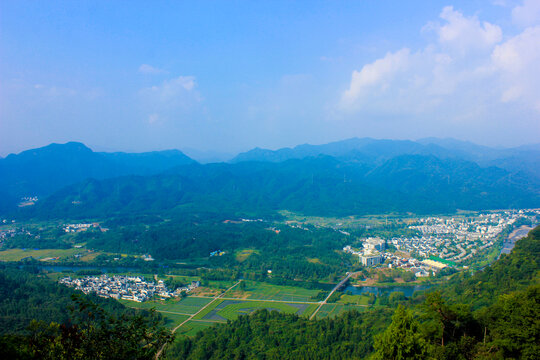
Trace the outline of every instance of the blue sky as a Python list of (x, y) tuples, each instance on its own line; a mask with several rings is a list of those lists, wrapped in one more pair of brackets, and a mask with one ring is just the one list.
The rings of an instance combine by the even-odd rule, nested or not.
[(431, 136), (459, 138), (493, 146), (511, 146), (538, 142), (540, 126), (540, 0), (510, 1), (280, 1), (107, 2), (41, 1), (0, 1), (0, 156), (53, 142), (81, 141), (98, 150), (141, 151), (174, 148), (193, 148), (234, 153), (254, 147), (276, 148), (304, 143), (321, 143), (353, 137), (412, 139)]

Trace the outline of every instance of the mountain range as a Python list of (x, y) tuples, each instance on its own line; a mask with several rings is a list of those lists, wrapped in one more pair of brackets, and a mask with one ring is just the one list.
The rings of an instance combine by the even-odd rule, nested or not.
[(199, 211), (265, 212), (286, 209), (308, 214), (327, 215), (344, 215), (389, 212), (452, 212), (458, 209), (475, 210), (502, 208), (540, 207), (540, 152), (536, 146), (507, 149), (496, 149), (451, 139), (425, 139), (417, 141), (361, 139), (355, 138), (323, 145), (305, 145), (273, 151), (258, 148), (238, 155), (228, 163), (200, 164), (176, 150), (135, 154), (121, 153), (97, 153), (79, 143), (56, 144), (0, 159), (0, 181), (3, 212), (12, 211), (21, 196), (38, 195), (42, 197), (36, 206), (18, 211), (28, 216), (82, 217), (131, 212), (156, 212), (182, 210)]
[(177, 150), (172, 150), (141, 153), (129, 153), (117, 152), (111, 153), (95, 152), (83, 144), (75, 142), (69, 142), (65, 144), (51, 144), (47, 146), (22, 152), (18, 154), (11, 154), (4, 158), (0, 158), (0, 204), (0, 210), (11, 207), (23, 197), (45, 197), (65, 186), (73, 184), (90, 178), (97, 179), (103, 179), (126, 175), (149, 175), (156, 174), (175, 166), (191, 163), (195, 161)]
[(529, 172), (535, 176), (540, 178), (540, 144), (503, 149), (492, 148), (464, 141), (448, 138), (444, 139), (434, 138), (426, 138), (415, 141), (407, 140), (390, 140), (366, 138), (353, 138), (321, 145), (314, 145), (306, 144), (297, 146), (293, 148), (284, 148), (276, 150), (271, 150), (256, 148), (240, 154), (233, 158), (230, 162), (255, 161), (279, 162), (292, 159), (299, 159), (321, 155), (329, 155), (344, 160), (353, 160), (372, 163), (380, 163), (393, 157), (401, 155), (431, 155), (444, 159), (458, 159), (476, 162), (481, 166), (495, 166), (512, 171), (524, 171)]

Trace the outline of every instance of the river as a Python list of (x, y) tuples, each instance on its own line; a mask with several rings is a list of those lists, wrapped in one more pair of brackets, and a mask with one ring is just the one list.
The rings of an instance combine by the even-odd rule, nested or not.
[(386, 287), (368, 286), (358, 287), (349, 285), (342, 291), (346, 292), (349, 291), (355, 295), (367, 294), (371, 293), (378, 296), (385, 294), (389, 295), (390, 293), (395, 292), (403, 292), (406, 297), (411, 297), (415, 291), (425, 290), (431, 287), (431, 285), (400, 286), (399, 285)]
[(524, 225), (520, 227), (520, 228), (513, 231), (504, 242), (501, 250), (501, 254), (506, 253), (504, 254), (509, 254), (512, 250), (515, 245), (515, 242), (527, 236), (528, 232), (534, 228), (534, 225), (533, 227), (529, 227)]

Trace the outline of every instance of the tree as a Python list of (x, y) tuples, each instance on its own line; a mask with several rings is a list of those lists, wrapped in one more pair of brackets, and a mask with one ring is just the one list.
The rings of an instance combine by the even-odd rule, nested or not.
[(73, 311), (72, 325), (57, 324), (34, 321), (29, 325), (29, 336), (9, 337), (0, 338), (0, 345), (16, 343), (16, 346), (0, 347), (0, 358), (55, 359), (67, 360), (84, 359), (93, 359), (97, 360), (106, 359), (127, 359), (148, 360), (153, 359), (157, 351), (164, 345), (172, 341), (173, 337), (169, 330), (161, 326), (161, 321), (155, 316), (144, 316), (140, 314), (130, 315), (124, 314), (118, 317), (111, 315), (101, 308), (83, 297), (74, 295), (73, 300), (78, 304), (78, 308)]
[(413, 317), (411, 313), (400, 304), (392, 317), (392, 323), (383, 333), (376, 336), (374, 345), (376, 352), (374, 358), (378, 360), (394, 360), (417, 359), (422, 359), (426, 357), (428, 350), (428, 344), (424, 338), (418, 330), (418, 323)]

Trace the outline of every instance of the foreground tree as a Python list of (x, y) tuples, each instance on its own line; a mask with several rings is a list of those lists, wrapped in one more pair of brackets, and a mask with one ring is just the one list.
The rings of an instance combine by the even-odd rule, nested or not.
[(3, 336), (0, 340), (0, 357), (7, 359), (52, 359), (66, 360), (85, 359), (134, 359), (141, 360), (152, 359), (161, 347), (172, 340), (172, 335), (167, 329), (161, 326), (161, 320), (151, 312), (150, 317), (141, 314), (114, 316), (82, 297), (74, 296), (77, 307), (73, 309), (72, 325), (32, 321), (29, 327), (29, 334), (25, 336), (21, 335)]
[(413, 317), (410, 311), (399, 305), (392, 318), (392, 322), (388, 328), (382, 333), (375, 337), (375, 341), (374, 346), (376, 351), (374, 358), (378, 360), (394, 360), (417, 359), (425, 359), (428, 351), (428, 346), (426, 341), (418, 329), (418, 323)]

